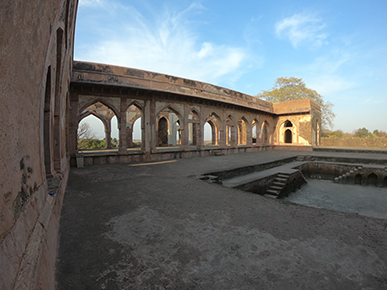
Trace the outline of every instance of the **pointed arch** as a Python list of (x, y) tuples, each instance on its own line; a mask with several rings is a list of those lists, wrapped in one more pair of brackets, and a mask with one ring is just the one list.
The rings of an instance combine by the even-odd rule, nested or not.
[(130, 107), (133, 106), (137, 107), (139, 110), (143, 111), (143, 105), (136, 100), (135, 100), (133, 101), (132, 101), (127, 105), (126, 110)]
[(362, 176), (361, 174), (357, 174), (355, 177), (354, 184), (357, 185), (361, 185), (362, 183)]
[[(184, 127), (183, 121), (184, 121), (181, 117), (181, 115), (178, 110), (176, 110), (173, 106), (169, 104), (159, 111), (157, 115), (157, 133), (163, 135), (158, 137), (157, 138), (159, 146), (165, 146), (165, 133), (168, 136), (167, 146), (174, 146), (181, 145), (181, 132), (180, 128)], [(166, 120), (168, 125), (167, 130), (167, 134), (165, 131), (165, 125), (166, 125), (165, 121)], [(161, 120), (164, 118), (165, 120)]]
[(85, 110), (89, 107), (99, 102), (100, 103), (105, 106), (109, 109), (113, 111), (116, 116), (120, 119), (121, 115), (120, 116), (120, 111), (112, 104), (111, 104), (105, 99), (101, 98), (97, 98), (83, 105), (79, 110), (79, 114), (80, 116), (83, 112)]
[(238, 120), (238, 126), (237, 124), (238, 130), (238, 145), (247, 145), (247, 137), (248, 123), (245, 117), (243, 117)]
[(106, 128), (107, 126), (106, 118), (105, 120), (101, 115), (94, 113), (96, 112), (91, 112), (89, 111), (84, 113), (80, 116), (80, 117), (78, 121), (78, 124), (81, 123), (82, 120), (91, 115), (97, 118), (103, 123)]
[(108, 105), (104, 100), (96, 99), (88, 103), (89, 104), (86, 108), (86, 104), (82, 107), (84, 108), (80, 113), (78, 123), (78, 127), (81, 120), (90, 115), (94, 115), (96, 117), (101, 120), (104, 126), (106, 148), (111, 150), (112, 146), (112, 142), (111, 133), (112, 127), (111, 123), (113, 118), (116, 117), (118, 122), (118, 118), (119, 118), (113, 108)]
[(213, 112), (209, 115), (208, 115), (204, 123), (203, 132), (204, 130), (205, 134), (207, 133), (205, 128), (207, 125), (205, 124), (208, 124), (210, 126), (211, 130), (210, 137), (211, 135), (211, 145), (219, 145), (219, 132), (221, 121), (220, 117), (214, 112)]
[[(143, 127), (142, 121), (143, 123), (142, 116), (143, 115), (142, 106), (136, 101), (132, 101), (129, 105), (126, 110), (126, 144), (128, 148), (139, 147), (133, 142), (134, 138), (134, 134), (136, 134), (140, 139), (141, 145), (141, 147), (144, 143), (142, 139), (143, 133), (142, 131), (144, 126)], [(135, 132), (135, 124), (138, 119), (141, 123), (141, 124), (139, 132)]]
[(377, 186), (378, 184), (378, 176), (374, 173), (372, 173), (368, 175), (367, 180), (367, 185)]
[(168, 146), (168, 131), (169, 123), (166, 117), (162, 116), (158, 121), (157, 123), (158, 127), (158, 146), (165, 147), (163, 146)]
[(278, 139), (279, 144), (290, 144), (297, 143), (297, 129), (295, 125), (291, 120), (287, 119), (286, 120), (282, 122), (278, 129), (277, 133)]
[(170, 111), (176, 115), (179, 119), (179, 120), (183, 119), (181, 117), (182, 115), (180, 111), (175, 108), (172, 104), (169, 104), (165, 106), (164, 105), (163, 109), (159, 110), (156, 115), (156, 116), (160, 116), (161, 113), (166, 111)]
[(286, 129), (284, 133), (284, 143), (290, 144), (293, 143), (292, 132), (290, 129)]

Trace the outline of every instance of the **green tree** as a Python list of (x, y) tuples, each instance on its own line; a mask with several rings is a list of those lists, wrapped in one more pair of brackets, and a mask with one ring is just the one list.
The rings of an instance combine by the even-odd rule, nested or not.
[(322, 137), (337, 138), (342, 138), (344, 136), (344, 132), (341, 130), (332, 131), (328, 130), (324, 129), (326, 130), (322, 130), (322, 135), (321, 135)]
[(311, 99), (317, 103), (321, 107), (322, 113), (322, 128), (326, 129), (333, 128), (333, 122), (335, 115), (332, 109), (334, 105), (328, 101), (326, 103), (323, 99), (323, 97), (314, 90), (307, 88), (305, 84), (301, 78), (289, 77), (282, 77), (277, 79), (272, 89), (261, 93), (256, 96), (270, 102), (281, 102), (294, 100), (307, 99)]
[(364, 128), (360, 128), (358, 129), (354, 132), (354, 136), (357, 137), (361, 138), (372, 137), (372, 134), (368, 129)]

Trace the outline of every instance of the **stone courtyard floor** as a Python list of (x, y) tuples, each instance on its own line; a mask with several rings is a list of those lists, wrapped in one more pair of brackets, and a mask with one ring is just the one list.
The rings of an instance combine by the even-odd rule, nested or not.
[[(342, 212), (296, 204), (285, 200), (277, 200), (199, 180), (200, 174), (262, 163), (299, 155), (354, 156), (350, 153), (268, 151), (233, 155), (171, 160), (151, 163), (102, 165), (71, 169), (60, 224), (60, 242), (57, 263), (57, 286), (58, 290), (71, 289), (387, 289), (387, 219), (370, 217), (348, 212)], [(356, 157), (387, 160), (387, 154), (356, 154)]]

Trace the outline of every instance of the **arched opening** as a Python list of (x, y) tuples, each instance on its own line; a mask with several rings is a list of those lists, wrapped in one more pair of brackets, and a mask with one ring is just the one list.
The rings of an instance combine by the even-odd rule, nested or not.
[(367, 181), (367, 185), (377, 186), (378, 180), (378, 176), (376, 174), (372, 173), (369, 175), (368, 176)]
[(215, 133), (216, 135), (216, 130), (215, 126), (211, 121), (207, 121), (204, 126), (204, 145), (216, 145), (216, 137), (214, 138)]
[(49, 66), (47, 71), (46, 80), (45, 94), (44, 107), (44, 134), (43, 132), (44, 138), (44, 162), (46, 174), (47, 175), (51, 174), (51, 140), (50, 136), (51, 128), (51, 66)]
[(220, 121), (216, 114), (213, 113), (207, 117), (204, 127), (204, 145), (219, 145), (219, 129), (218, 131)]
[[(158, 146), (164, 147), (167, 146), (174, 146), (181, 145), (181, 130), (180, 132), (181, 121), (177, 111), (168, 106), (164, 109), (158, 114), (159, 119), (157, 132), (162, 135), (158, 137)], [(160, 127), (161, 124), (161, 129)]]
[[(109, 149), (114, 148), (118, 148), (119, 140), (119, 134), (118, 123), (117, 118), (114, 111), (109, 107), (97, 100), (96, 102), (86, 107), (82, 112), (80, 116), (81, 120), (86, 117), (92, 115), (97, 119), (89, 118), (91, 128), (95, 133), (94, 139), (99, 141), (88, 142), (95, 145), (89, 145), (91, 146), (96, 146), (93, 148), (105, 148)], [(102, 142), (106, 146), (101, 147)], [(102, 122), (103, 126), (100, 126), (100, 121)]]
[[(142, 113), (141, 109), (137, 106), (133, 104), (127, 108), (126, 113), (126, 143), (128, 148), (139, 147), (141, 147), (141, 142), (142, 144), (141, 138), (142, 134), (141, 133), (141, 119)], [(137, 139), (139, 135), (140, 139), (134, 140), (135, 128), (135, 124), (140, 118), (140, 122), (138, 122), (140, 125), (140, 132), (137, 131), (136, 133)], [(138, 129), (138, 124), (137, 127)]]
[(238, 121), (238, 145), (246, 145), (247, 143), (247, 129), (246, 122), (243, 118)]
[(292, 143), (292, 131), (289, 129), (287, 129), (284, 134), (285, 143)]
[(258, 144), (259, 132), (259, 125), (257, 120), (255, 120), (257, 119), (253, 120), (252, 125), (252, 144), (254, 145)]
[(355, 177), (354, 184), (357, 185), (361, 185), (362, 183), (362, 176), (361, 174), (357, 174)]
[(387, 177), (385, 177), (383, 181), (383, 187), (387, 187)]
[(141, 126), (142, 122), (142, 118), (140, 117), (134, 122), (133, 127), (133, 134), (132, 132), (133, 139), (133, 147), (141, 147), (142, 145), (142, 130)]
[(190, 113), (188, 116), (188, 142), (190, 146), (197, 146), (199, 145), (200, 131), (200, 125), (199, 127), (200, 120), (199, 116), (197, 112), (193, 110)]
[(159, 120), (158, 125), (158, 146), (164, 147), (162, 146), (168, 146), (168, 122), (166, 118), (165, 117), (161, 117)]
[[(116, 115), (114, 115), (111, 119), (111, 138), (110, 136), (111, 142), (111, 148), (119, 148), (119, 133), (118, 120)], [(105, 139), (106, 140), (107, 140), (106, 136)]]
[(103, 135), (105, 125), (104, 125), (102, 120), (93, 115), (88, 115), (79, 122), (77, 134), (78, 149), (80, 150), (95, 149), (99, 149), (106, 148), (106, 140), (103, 139), (104, 133)]

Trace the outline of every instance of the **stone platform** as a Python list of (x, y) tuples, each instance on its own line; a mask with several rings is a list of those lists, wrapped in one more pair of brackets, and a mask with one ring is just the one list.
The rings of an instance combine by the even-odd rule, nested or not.
[(276, 200), (199, 180), (201, 174), (273, 161), (300, 155), (310, 155), (364, 158), (387, 161), (387, 154), (361, 154), (334, 152), (309, 152), (268, 151), (262, 152), (159, 161), (150, 163), (96, 165), (83, 168), (71, 168), (62, 214), (60, 229), (60, 244), (57, 265), (57, 289), (274, 289), (387, 289), (387, 220), (295, 204), (282, 200)]

